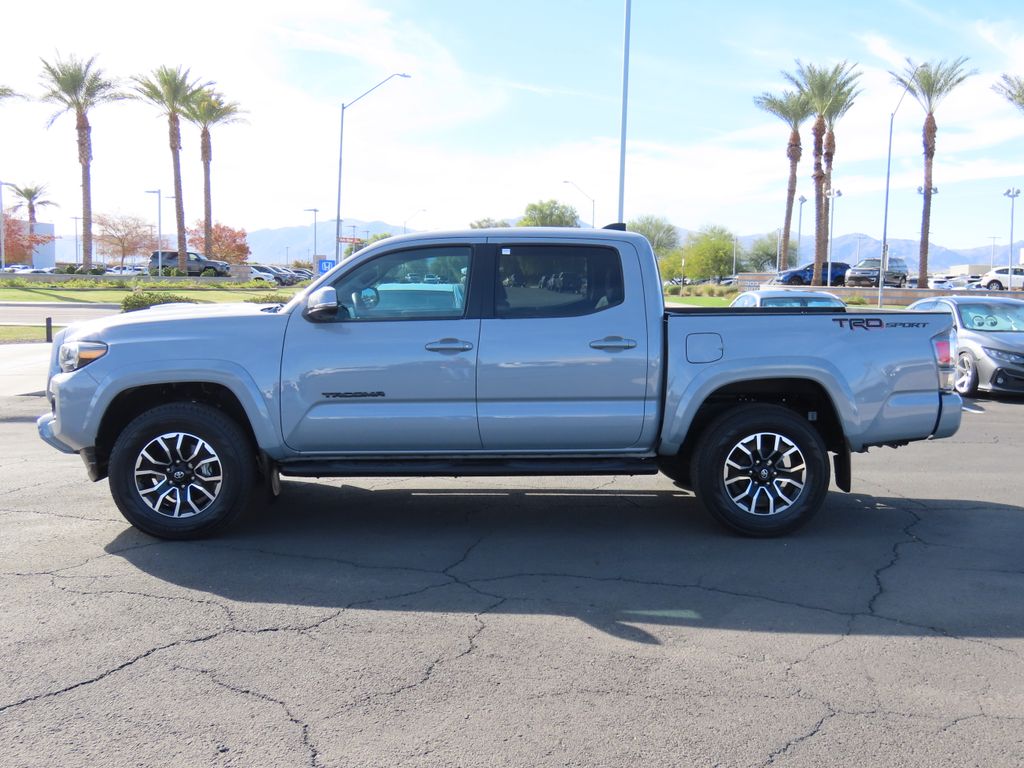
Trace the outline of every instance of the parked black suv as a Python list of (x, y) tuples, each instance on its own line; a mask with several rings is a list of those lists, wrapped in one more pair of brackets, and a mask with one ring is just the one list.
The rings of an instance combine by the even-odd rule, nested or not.
[[(208, 269), (212, 269), (217, 277), (229, 277), (230, 266), (226, 261), (211, 260), (189, 250), (186, 254), (187, 260), (187, 276), (198, 276)], [(153, 252), (150, 259), (149, 268), (150, 274), (157, 274), (160, 268), (178, 268), (178, 255), (177, 251), (164, 250)]]
[[(863, 260), (847, 271), (845, 280), (847, 286), (878, 287), (880, 264), (880, 258), (870, 258)], [(902, 288), (907, 286), (908, 270), (906, 262), (901, 258), (889, 257), (888, 262), (888, 267), (885, 271), (884, 285)]]

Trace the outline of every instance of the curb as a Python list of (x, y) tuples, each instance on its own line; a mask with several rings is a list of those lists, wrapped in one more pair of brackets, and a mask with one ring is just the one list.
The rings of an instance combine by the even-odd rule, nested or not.
[(120, 303), (99, 303), (77, 302), (62, 302), (58, 301), (42, 302), (16, 301), (0, 301), (0, 307), (62, 307), (74, 309), (86, 309), (90, 308), (101, 309), (121, 309)]

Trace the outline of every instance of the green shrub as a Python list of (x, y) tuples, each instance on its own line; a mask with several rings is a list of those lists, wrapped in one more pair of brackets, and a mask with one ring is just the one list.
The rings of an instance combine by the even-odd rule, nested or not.
[(854, 295), (845, 299), (845, 303), (848, 305), (860, 306), (868, 304), (868, 300), (864, 297), (859, 295)]
[(243, 302), (263, 304), (281, 304), (286, 303), (292, 299), (292, 295), (278, 292), (267, 293), (255, 295), (245, 298)]
[(670, 285), (665, 288), (666, 295), (680, 296), (682, 292), (682, 286), (676, 285)]
[(147, 308), (155, 305), (171, 303), (198, 303), (195, 299), (177, 294), (162, 292), (134, 291), (122, 299), (121, 305), (123, 313)]

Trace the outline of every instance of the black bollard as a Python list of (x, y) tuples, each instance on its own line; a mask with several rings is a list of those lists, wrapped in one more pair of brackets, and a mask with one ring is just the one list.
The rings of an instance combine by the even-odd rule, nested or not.
[(52, 317), (47, 317), (45, 321), (46, 331), (46, 342), (51, 344), (53, 340), (52, 327)]

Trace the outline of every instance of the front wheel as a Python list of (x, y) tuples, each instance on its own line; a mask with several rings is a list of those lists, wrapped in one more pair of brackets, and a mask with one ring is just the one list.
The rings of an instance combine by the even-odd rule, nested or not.
[(1003, 286), (1001, 282), (997, 280), (993, 280), (986, 284), (986, 288), (989, 290), (1002, 290)]
[(775, 536), (787, 533), (806, 523), (822, 505), (829, 484), (829, 467), (827, 450), (820, 435), (793, 411), (777, 405), (754, 404), (735, 407), (717, 418), (705, 429), (693, 454), (691, 473), (694, 491), (700, 504), (721, 523), (744, 535), (759, 537)]
[(977, 394), (978, 382), (978, 371), (972, 356), (969, 353), (965, 352), (960, 354), (957, 360), (954, 384), (955, 389), (961, 396), (968, 397), (972, 397)]
[(210, 535), (235, 520), (246, 505), (256, 479), (256, 457), (248, 436), (233, 419), (214, 407), (197, 403), (175, 402), (156, 407), (135, 418), (119, 435), (111, 452), (109, 464), (109, 484), (114, 501), (123, 515), (132, 525), (153, 536), (170, 539), (192, 539)]

